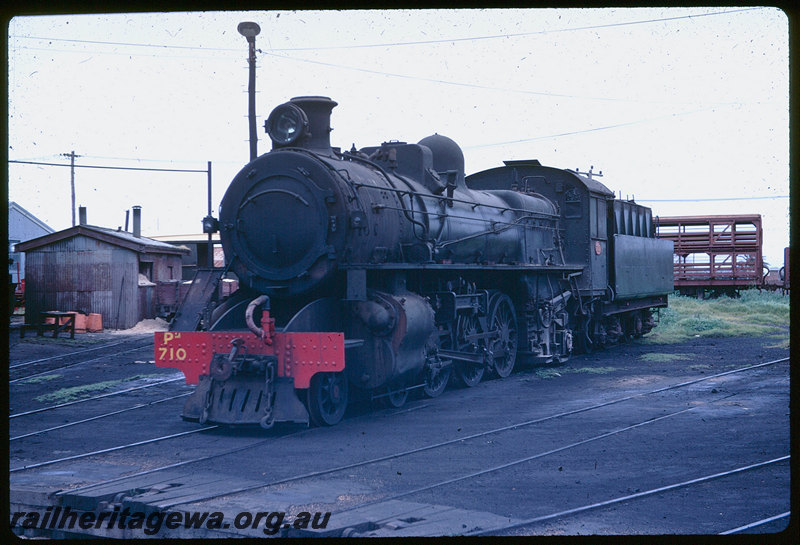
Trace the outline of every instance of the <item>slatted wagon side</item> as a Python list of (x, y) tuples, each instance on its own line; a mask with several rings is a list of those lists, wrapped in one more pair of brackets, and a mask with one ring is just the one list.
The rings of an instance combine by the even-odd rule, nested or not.
[(764, 269), (762, 252), (763, 242), (762, 219), (759, 214), (746, 215), (676, 216), (655, 218), (656, 233), (659, 238), (673, 241), (674, 247), (674, 286), (682, 293), (703, 297), (709, 293), (735, 293), (739, 290), (763, 285)]

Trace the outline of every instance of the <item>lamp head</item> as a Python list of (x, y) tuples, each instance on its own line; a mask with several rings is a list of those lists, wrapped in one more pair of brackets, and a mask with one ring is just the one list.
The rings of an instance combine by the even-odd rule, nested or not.
[(260, 33), (260, 27), (257, 23), (253, 22), (241, 22), (237, 27), (238, 32), (243, 36), (249, 41), (254, 41), (255, 37)]

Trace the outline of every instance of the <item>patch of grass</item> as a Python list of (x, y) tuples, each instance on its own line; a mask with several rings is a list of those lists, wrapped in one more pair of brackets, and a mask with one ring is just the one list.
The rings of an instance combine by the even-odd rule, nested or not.
[(38, 396), (33, 400), (44, 403), (52, 403), (57, 404), (77, 400), (105, 390), (108, 390), (123, 383), (145, 378), (154, 377), (159, 375), (152, 374), (150, 375), (137, 375), (121, 379), (106, 381), (66, 388), (59, 389), (47, 394)]
[(739, 298), (721, 297), (715, 299), (701, 300), (695, 298), (677, 295), (669, 296), (669, 308), (661, 310), (659, 325), (644, 340), (649, 343), (662, 344), (680, 343), (695, 337), (719, 337), (768, 335), (789, 326), (790, 319), (789, 298), (774, 292), (745, 290)]
[(662, 363), (680, 360), (689, 360), (690, 356), (686, 354), (680, 353), (647, 353), (639, 357), (640, 360), (647, 362)]
[(617, 370), (617, 368), (611, 367), (586, 367), (580, 368), (560, 367), (558, 368), (540, 368), (535, 370), (534, 374), (537, 378), (544, 379), (550, 379), (562, 376), (566, 374), (586, 373), (587, 374), (606, 374)]
[(687, 368), (690, 370), (700, 370), (711, 369), (711, 365), (703, 364), (698, 364), (694, 365), (691, 365)]
[(20, 383), (25, 384), (36, 384), (56, 379), (61, 377), (63, 375), (56, 374), (51, 375), (44, 375), (28, 378), (24, 380), (20, 381)]
[(774, 338), (778, 339), (778, 343), (767, 345), (765, 345), (765, 348), (790, 349), (790, 340), (789, 336), (775, 336)]
[(544, 368), (540, 369), (535, 369), (534, 374), (537, 378), (544, 379), (550, 379), (561, 376), (561, 373), (554, 369), (548, 368)]
[(566, 368), (561, 371), (567, 373), (577, 373), (600, 374), (607, 374), (617, 370), (617, 368), (611, 367), (586, 367), (582, 368)]
[(63, 332), (59, 333), (59, 337), (55, 338), (52, 337), (52, 332), (45, 332), (45, 336), (39, 337), (33, 329), (31, 332), (27, 333), (25, 338), (19, 340), (20, 343), (51, 345), (57, 345), (62, 346), (67, 345), (79, 348), (108, 342), (108, 340), (103, 338), (89, 338), (82, 336), (86, 334), (76, 334), (75, 339), (70, 339), (68, 333)]

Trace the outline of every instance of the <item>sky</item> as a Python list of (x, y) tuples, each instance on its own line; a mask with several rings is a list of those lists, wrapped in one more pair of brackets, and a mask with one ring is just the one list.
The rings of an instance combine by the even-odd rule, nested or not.
[[(654, 215), (762, 214), (764, 229), (764, 260), (776, 268), (783, 264), (783, 248), (789, 245), (789, 39), (787, 15), (775, 7), (690, 7), (678, 8), (505, 9), (134, 13), (13, 17), (8, 24), (8, 197), (56, 230), (72, 226), (69, 153), (75, 151), (76, 206), (87, 206), (88, 223), (113, 228), (123, 225), (127, 208), (142, 205), (142, 233), (146, 236), (198, 233), (207, 210), (207, 164), (211, 161), (214, 215), (230, 181), (249, 159), (247, 109), (248, 43), (236, 30), (239, 21), (255, 21), (262, 29), (256, 40), (258, 153), (270, 151), (262, 124), (273, 108), (295, 96), (322, 95), (339, 102), (332, 114), (332, 145), (347, 149), (376, 145), (389, 140), (416, 142), (433, 133), (447, 135), (464, 149), (466, 174), (502, 165), (503, 160), (539, 159), (544, 165), (604, 173), (599, 180), (618, 194), (653, 208)], [(89, 166), (192, 170), (201, 172), (101, 169)]]

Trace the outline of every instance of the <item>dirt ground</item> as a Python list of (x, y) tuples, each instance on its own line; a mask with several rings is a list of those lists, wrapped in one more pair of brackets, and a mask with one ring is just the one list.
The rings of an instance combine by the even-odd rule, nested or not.
[[(365, 403), (351, 405), (343, 422), (332, 428), (222, 429), (9, 474), (12, 505), (54, 505), (52, 493), (240, 447), (246, 450), (170, 470), (159, 477), (188, 490), (184, 499), (170, 508), (199, 511), (220, 510), (227, 514), (242, 510), (333, 511), (329, 531), (369, 519), (365, 535), (449, 535), (490, 528), (501, 520), (522, 521), (784, 456), (789, 453), (789, 363), (781, 363), (555, 418), (541, 419), (789, 355), (778, 336), (689, 340), (681, 344), (659, 345), (638, 341), (593, 354), (576, 356), (560, 367), (521, 368), (505, 380), (488, 380), (471, 389), (451, 388), (435, 400), (415, 398), (399, 409), (385, 409)], [(789, 510), (789, 463), (778, 464), (505, 532), (509, 535), (678, 534), (714, 534)], [(34, 380), (10, 385), (11, 415), (54, 404), (43, 397), (63, 388), (108, 382), (111, 390), (177, 377), (174, 370), (153, 367), (152, 340), (147, 348), (147, 332), (88, 334), (71, 340), (10, 337), (10, 365), (125, 340), (112, 354), (100, 349), (97, 361), (47, 373)], [(198, 428), (197, 424), (180, 420), (181, 398), (114, 416), (10, 442), (10, 468)], [(9, 424), (11, 437), (192, 390), (181, 380), (127, 394), (12, 419)], [(437, 527), (420, 522), (392, 523), (393, 510), (411, 508), (449, 507)], [(397, 500), (381, 512), (344, 511), (365, 503), (397, 496)], [(383, 457), (387, 459), (303, 480), (292, 477)], [(405, 495), (435, 483), (507, 464), (504, 469)], [(393, 458), (389, 455), (449, 440), (449, 445)], [(486, 431), (536, 420), (542, 421), (491, 434), (469, 437)], [(152, 475), (139, 478), (144, 488), (156, 478)], [(626, 431), (612, 432), (650, 420), (654, 421)], [(781, 530), (780, 522), (765, 531)]]

